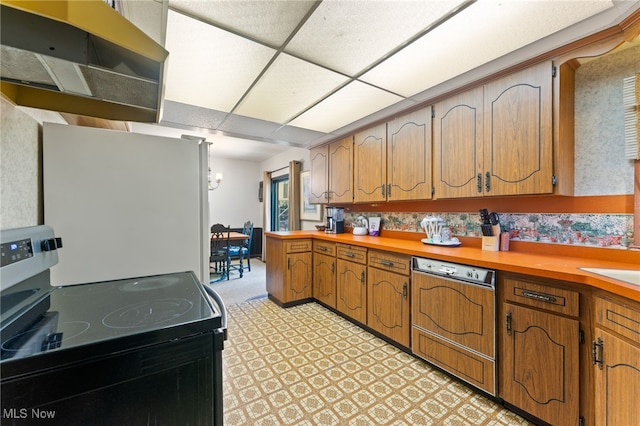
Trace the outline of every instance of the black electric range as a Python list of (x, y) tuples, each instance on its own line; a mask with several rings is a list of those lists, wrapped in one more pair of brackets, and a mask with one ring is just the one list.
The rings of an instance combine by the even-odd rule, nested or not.
[(224, 305), (213, 291), (199, 282), (194, 273), (189, 271), (58, 287), (49, 284), (49, 268), (58, 262), (54, 252), (61, 247), (61, 240), (53, 237), (51, 227), (34, 227), (2, 231), (2, 292), (0, 306), (2, 318), (0, 352), (2, 415), (2, 424), (28, 424), (47, 415), (47, 422), (65, 424), (222, 424), (222, 364), (221, 355), (226, 328)]

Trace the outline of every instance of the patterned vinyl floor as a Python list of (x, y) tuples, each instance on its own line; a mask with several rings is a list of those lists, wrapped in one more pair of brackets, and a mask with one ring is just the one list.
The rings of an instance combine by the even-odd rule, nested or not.
[(224, 374), (224, 425), (439, 425), (524, 425), (528, 423), (520, 417), (409, 355), (317, 304), (311, 303), (284, 309), (264, 298), (228, 306), (228, 338), (223, 352)]

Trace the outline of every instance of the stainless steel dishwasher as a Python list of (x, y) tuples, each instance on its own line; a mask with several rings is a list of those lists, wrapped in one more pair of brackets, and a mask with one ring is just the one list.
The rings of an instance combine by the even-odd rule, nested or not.
[(413, 257), (412, 262), (412, 350), (414, 354), (466, 382), (492, 395), (496, 396), (495, 333), (495, 271), (471, 266), (423, 258)]

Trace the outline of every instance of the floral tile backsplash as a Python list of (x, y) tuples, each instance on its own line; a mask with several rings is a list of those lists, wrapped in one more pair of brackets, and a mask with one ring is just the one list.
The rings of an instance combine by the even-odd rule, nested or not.
[[(515, 240), (545, 243), (625, 249), (633, 242), (633, 214), (605, 214), (503, 213), (499, 215), (501, 230), (509, 232), (511, 240)], [(400, 231), (423, 233), (420, 223), (425, 216), (437, 216), (442, 218), (455, 236), (464, 236), (481, 237), (479, 213), (413, 212), (409, 213), (389, 212), (345, 213), (345, 222), (348, 227), (359, 216), (372, 217), (381, 216), (381, 229)]]

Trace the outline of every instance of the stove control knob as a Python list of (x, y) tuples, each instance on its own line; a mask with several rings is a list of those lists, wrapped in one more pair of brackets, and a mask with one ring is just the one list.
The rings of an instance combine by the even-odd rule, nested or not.
[(53, 238), (41, 241), (41, 245), (42, 251), (46, 252), (55, 250), (62, 247), (62, 242), (61, 238), (57, 237), (58, 238)]

